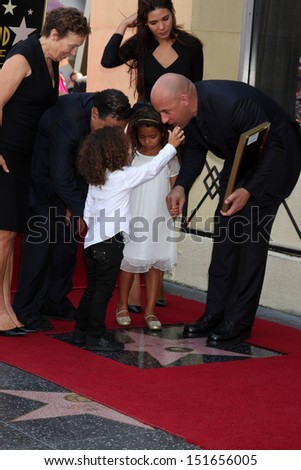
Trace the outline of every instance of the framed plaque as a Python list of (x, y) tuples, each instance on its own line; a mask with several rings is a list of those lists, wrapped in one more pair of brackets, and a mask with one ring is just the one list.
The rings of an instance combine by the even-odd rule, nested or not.
[[(244, 182), (256, 164), (261, 155), (267, 139), (270, 126), (270, 122), (267, 121), (241, 134), (237, 147), (225, 195), (224, 200), (238, 187), (242, 186)], [(221, 210), (225, 213), (228, 209), (228, 205), (224, 202)]]

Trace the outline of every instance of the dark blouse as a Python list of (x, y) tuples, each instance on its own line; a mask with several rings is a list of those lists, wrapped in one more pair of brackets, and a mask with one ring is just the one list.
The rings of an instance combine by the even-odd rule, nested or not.
[(3, 148), (20, 151), (26, 154), (31, 154), (39, 120), (45, 110), (55, 103), (58, 95), (58, 71), (59, 63), (53, 61), (53, 67), (55, 78), (55, 85), (53, 86), (47, 65), (38, 36), (34, 35), (24, 40), (19, 42), (12, 48), (7, 56), (6, 60), (13, 55), (20, 54), (24, 56), (28, 62), (32, 71), (31, 75), (23, 79), (21, 83), (13, 95), (3, 108), (3, 112), (2, 127), (0, 131), (0, 153)]
[[(159, 63), (153, 55), (154, 50), (160, 45), (155, 38), (152, 38), (144, 59), (144, 72), (145, 94), (145, 101), (149, 101), (151, 89), (159, 77), (166, 73), (176, 73), (184, 75), (193, 82), (202, 80), (203, 76), (203, 49), (202, 44), (191, 35), (184, 33), (187, 45), (176, 39), (172, 46), (178, 55), (178, 57), (169, 67), (165, 68)], [(101, 65), (107, 68), (114, 68), (137, 58), (136, 48), (138, 39), (136, 35), (126, 41), (122, 46), (121, 43), (123, 38), (122, 34), (114, 33), (105, 48), (103, 54), (101, 61)]]

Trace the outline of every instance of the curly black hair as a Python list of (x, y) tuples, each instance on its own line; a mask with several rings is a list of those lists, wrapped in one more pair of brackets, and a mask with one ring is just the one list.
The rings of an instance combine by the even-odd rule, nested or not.
[(77, 162), (77, 168), (79, 173), (87, 183), (96, 186), (100, 186), (104, 185), (107, 179), (107, 171), (112, 172), (120, 170), (125, 166), (129, 166), (129, 154), (131, 146), (128, 137), (120, 127), (116, 126), (106, 126), (96, 130), (86, 136), (82, 141), (79, 147)]

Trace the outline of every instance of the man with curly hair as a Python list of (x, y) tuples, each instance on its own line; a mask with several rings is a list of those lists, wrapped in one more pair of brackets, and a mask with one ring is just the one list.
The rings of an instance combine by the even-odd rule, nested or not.
[(78, 239), (85, 229), (85, 224), (82, 218), (87, 190), (87, 185), (77, 173), (75, 166), (78, 145), (82, 139), (92, 131), (107, 126), (120, 126), (123, 130), (126, 126), (131, 112), (129, 100), (120, 90), (108, 89), (95, 93), (80, 93), (61, 96), (55, 105), (44, 114), (40, 122), (32, 160), (31, 184), (27, 228), (22, 237), (22, 254), (17, 289), (14, 299), (14, 308), (18, 317), (26, 326), (38, 331), (51, 329), (52, 325), (46, 317), (52, 317), (60, 319), (74, 319), (76, 311), (67, 296), (72, 287), (72, 276), (75, 268)]

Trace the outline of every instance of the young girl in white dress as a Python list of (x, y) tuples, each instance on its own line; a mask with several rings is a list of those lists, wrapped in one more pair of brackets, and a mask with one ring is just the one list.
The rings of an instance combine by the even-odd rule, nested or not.
[[(163, 273), (172, 270), (177, 261), (176, 242), (176, 236), (173, 230), (173, 220), (168, 211), (166, 203), (166, 197), (174, 183), (180, 167), (176, 155), (154, 179), (141, 185), (133, 190), (131, 196), (131, 217), (130, 238), (125, 245), (119, 280), (119, 297), (116, 318), (117, 323), (122, 326), (130, 326), (131, 320), (128, 311), (128, 297), (135, 273), (145, 273), (146, 289), (146, 301), (144, 316), (147, 327), (152, 330), (161, 330), (161, 324), (155, 314), (154, 308), (156, 303), (158, 290)], [(152, 106), (146, 105), (137, 110), (131, 119), (128, 130), (133, 146), (133, 157), (132, 166), (140, 166), (144, 165), (157, 155), (166, 143), (167, 133), (166, 127), (162, 124), (159, 113), (154, 110)]]

